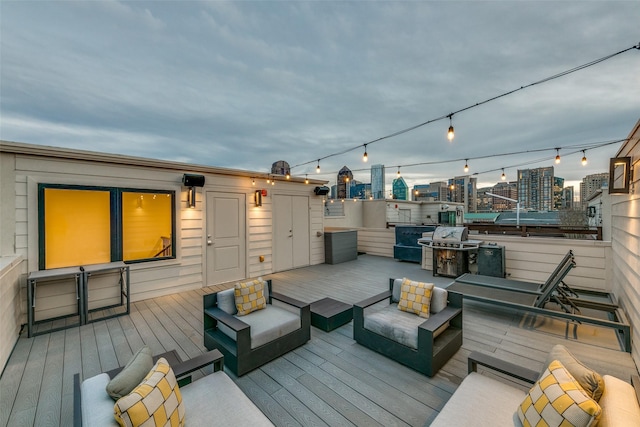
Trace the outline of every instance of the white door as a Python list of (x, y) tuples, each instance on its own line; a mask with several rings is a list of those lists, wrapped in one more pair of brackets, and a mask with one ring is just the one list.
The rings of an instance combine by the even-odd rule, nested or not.
[(245, 209), (246, 199), (244, 194), (207, 192), (207, 221), (206, 270), (207, 274), (206, 283), (210, 285), (243, 279), (246, 277), (246, 256), (245, 247), (246, 243), (245, 232)]
[(282, 271), (309, 265), (310, 263), (310, 250), (309, 203), (308, 197), (301, 196), (276, 195), (274, 198), (274, 252), (273, 256), (274, 260), (274, 271)]

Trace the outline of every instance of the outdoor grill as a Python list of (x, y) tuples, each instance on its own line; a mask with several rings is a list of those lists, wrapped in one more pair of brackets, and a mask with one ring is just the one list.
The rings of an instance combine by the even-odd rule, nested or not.
[(429, 247), (433, 249), (433, 275), (436, 276), (456, 277), (469, 272), (469, 252), (477, 250), (482, 241), (478, 240), (468, 240), (468, 227), (462, 227), (442, 226), (435, 229), (431, 238), (425, 237), (418, 240), (419, 244)]

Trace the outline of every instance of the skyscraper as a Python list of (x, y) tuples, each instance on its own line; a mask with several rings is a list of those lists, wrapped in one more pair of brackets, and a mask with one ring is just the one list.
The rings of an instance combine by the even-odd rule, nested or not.
[(554, 168), (552, 166), (539, 168), (518, 170), (518, 198), (522, 208), (527, 208), (537, 210), (550, 211), (554, 208), (553, 200)]
[(371, 194), (374, 199), (385, 199), (385, 166), (381, 164), (371, 165)]
[(604, 187), (608, 187), (609, 173), (601, 173), (595, 174), (588, 175), (584, 178), (580, 184), (580, 203), (585, 210), (588, 204), (587, 200), (594, 192)]
[(477, 178), (468, 176), (460, 176), (450, 180), (449, 185), (450, 193), (449, 201), (454, 202), (463, 203), (466, 212), (476, 212), (477, 208)]
[(350, 193), (349, 189), (353, 181), (353, 175), (350, 169), (345, 166), (338, 172), (337, 179), (337, 198), (340, 199), (351, 197), (349, 193)]
[(392, 186), (393, 194), (393, 199), (404, 200), (411, 200), (408, 196), (408, 186), (405, 181), (403, 177), (398, 178), (393, 180)]

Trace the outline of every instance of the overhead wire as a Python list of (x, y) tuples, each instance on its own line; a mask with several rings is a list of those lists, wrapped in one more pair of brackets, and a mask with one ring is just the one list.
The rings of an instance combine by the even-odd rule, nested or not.
[(378, 138), (357, 145), (322, 157), (315, 158), (312, 160), (292, 166), (291, 171), (295, 168), (303, 166), (329, 158), (345, 154), (380, 141), (395, 137), (414, 130), (434, 122), (453, 117), (453, 115), (469, 110), (531, 87), (548, 82), (598, 64), (605, 61), (634, 49), (640, 50), (640, 43), (617, 52), (561, 72), (534, 82), (506, 92), (438, 117), (423, 122)]

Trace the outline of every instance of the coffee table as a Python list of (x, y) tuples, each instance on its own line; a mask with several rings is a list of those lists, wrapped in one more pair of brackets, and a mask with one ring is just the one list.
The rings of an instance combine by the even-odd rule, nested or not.
[(351, 321), (353, 317), (353, 306), (349, 304), (329, 298), (324, 298), (310, 304), (311, 318), (311, 324), (316, 327), (325, 331), (328, 332)]

